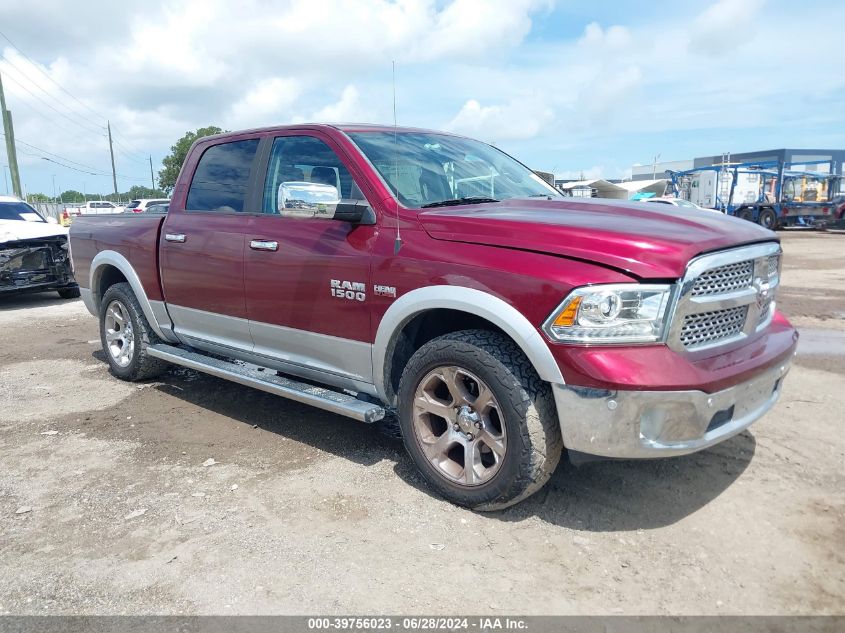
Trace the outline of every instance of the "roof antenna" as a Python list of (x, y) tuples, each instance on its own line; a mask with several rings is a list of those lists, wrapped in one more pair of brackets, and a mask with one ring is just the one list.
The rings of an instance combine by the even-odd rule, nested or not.
[(394, 172), (396, 196), (395, 195), (396, 211), (396, 234), (394, 244), (394, 255), (398, 255), (402, 245), (402, 241), (400, 233), (399, 200), (399, 196), (398, 185), (399, 181), (398, 162), (397, 127), (396, 108), (396, 95), (395, 72), (395, 59), (392, 62), (392, 78), (393, 100), (394, 136)]

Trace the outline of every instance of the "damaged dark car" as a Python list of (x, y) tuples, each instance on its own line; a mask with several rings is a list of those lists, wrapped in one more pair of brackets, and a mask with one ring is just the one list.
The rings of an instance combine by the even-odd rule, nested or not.
[(0, 297), (11, 293), (57, 291), (61, 298), (68, 299), (79, 297), (80, 293), (71, 266), (67, 229), (48, 221), (31, 206), (18, 198), (0, 195)]

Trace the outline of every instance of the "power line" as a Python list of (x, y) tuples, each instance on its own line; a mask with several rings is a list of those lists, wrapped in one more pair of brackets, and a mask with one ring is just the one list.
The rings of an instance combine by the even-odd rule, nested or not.
[[(13, 61), (4, 55), (0, 57), (8, 66), (7, 73), (9, 68), (13, 69), (26, 81), (41, 92), (54, 103), (66, 109), (68, 113), (76, 117), (85, 124), (89, 124), (95, 127), (102, 127), (95, 121), (89, 120), (88, 115), (84, 115), (72, 108), (63, 100), (57, 99), (55, 95), (46, 89), (32, 78), (30, 73), (16, 65)], [(20, 77), (14, 80), (23, 87)]]
[[(108, 177), (112, 175), (111, 171), (103, 170), (93, 166), (81, 163), (25, 142), (19, 139), (15, 139), (16, 145), (23, 145), (24, 147), (32, 149), (65, 162), (70, 163), (86, 169), (79, 169), (69, 165), (63, 164), (57, 160), (27, 151), (21, 148), (19, 148), (22, 153), (31, 156), (45, 159), (67, 168), (94, 176), (103, 177)], [(123, 179), (142, 182), (146, 182), (146, 177), (142, 178), (121, 174), (116, 175)], [(5, 136), (1, 132), (0, 136)]]
[(9, 79), (32, 96), (52, 110), (72, 123), (84, 129), (89, 132), (92, 132), (96, 134), (101, 134), (101, 129), (95, 129), (83, 124), (57, 109), (53, 106), (45, 101), (39, 96), (35, 94), (17, 80), (12, 76), (7, 74), (7, 78)]
[[(74, 140), (82, 140), (87, 143), (91, 141), (91, 133), (83, 132), (75, 128), (71, 128), (56, 120), (41, 110), (39, 105), (33, 100), (23, 94), (19, 94), (20, 100), (29, 107), (31, 113), (36, 114), (49, 124), (55, 125)], [(105, 137), (105, 135), (100, 136)]]
[[(114, 127), (112, 127), (113, 136), (122, 137), (122, 141), (125, 145), (125, 147), (133, 153), (142, 156), (146, 157), (147, 154), (143, 152), (136, 146), (127, 139), (129, 138), (118, 133)], [(119, 142), (119, 138), (115, 138), (115, 143)]]
[[(0, 35), (25, 59), (30, 62), (37, 71), (76, 102), (101, 119), (108, 119), (103, 115), (79, 99), (55, 80), (41, 68), (41, 66), (20, 49), (4, 32), (0, 31)], [(133, 145), (124, 135), (118, 135), (116, 128), (112, 128), (113, 135), (119, 136), (124, 140), (122, 145), (117, 138), (113, 141), (122, 146), (126, 152), (127, 157), (138, 162), (146, 162), (146, 154)], [(13, 68), (19, 72), (37, 88), (49, 97), (54, 97), (47, 90), (27, 76), (25, 72), (3, 54), (2, 58)], [(81, 120), (98, 128), (98, 132), (106, 127), (92, 121), (64, 102), (59, 102), (66, 109)], [(49, 107), (68, 119), (67, 115), (39, 99)], [(34, 94), (25, 88), (19, 81), (15, 80), (15, 83), (37, 98)], [(141, 158), (135, 158), (131, 155), (135, 155)], [(77, 125), (83, 126), (77, 121)]]
[(89, 106), (80, 100), (43, 71), (38, 63), (33, 60), (27, 55), (4, 33), (0, 30), (0, 35), (23, 57), (35, 66), (37, 70), (62, 91), (99, 118), (104, 120), (108, 118), (94, 110)]
[[(146, 155), (143, 159), (134, 157), (134, 152), (131, 153), (125, 146), (120, 143), (117, 139), (113, 139), (115, 144), (120, 152), (128, 159), (134, 161), (141, 163), (146, 163), (147, 161)], [(138, 155), (140, 156), (140, 152)]]

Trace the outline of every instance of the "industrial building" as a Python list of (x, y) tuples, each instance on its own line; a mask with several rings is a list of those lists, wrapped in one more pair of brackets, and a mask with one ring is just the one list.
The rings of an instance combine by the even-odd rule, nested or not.
[[(688, 160), (671, 161), (645, 165), (633, 165), (631, 181), (652, 180), (665, 175), (666, 170), (681, 171), (720, 164), (724, 162), (737, 163), (776, 161), (793, 164), (792, 169), (803, 169), (802, 164), (820, 161), (833, 161), (836, 174), (843, 175), (843, 163), (845, 159), (845, 149), (792, 149), (783, 148), (771, 150), (701, 157)], [(829, 169), (827, 165), (810, 164), (806, 166), (806, 171), (822, 171)]]

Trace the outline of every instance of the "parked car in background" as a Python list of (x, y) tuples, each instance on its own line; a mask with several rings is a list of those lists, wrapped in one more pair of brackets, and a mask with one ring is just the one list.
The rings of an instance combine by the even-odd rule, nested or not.
[(169, 199), (138, 199), (130, 201), (126, 206), (124, 211), (128, 212), (137, 213), (142, 213), (146, 211), (148, 206), (152, 205), (169, 204)]
[(93, 215), (116, 214), (124, 212), (124, 207), (113, 203), (109, 201), (88, 201), (83, 204), (71, 204), (66, 206), (60, 215), (60, 221), (63, 226), (69, 226), (74, 217), (85, 215)]
[(642, 200), (643, 202), (669, 205), (686, 209), (706, 211), (719, 211), (702, 207), (682, 198), (672, 197), (655, 197)]
[(68, 230), (58, 225), (55, 219), (47, 220), (27, 203), (13, 196), (0, 196), (0, 296), (12, 293), (56, 290), (62, 299), (79, 297), (80, 291), (73, 277), (68, 248)]
[(783, 254), (776, 234), (750, 222), (711, 213), (679, 213), (668, 205), (565, 197), (517, 160), (482, 142), (446, 133), (372, 125), (305, 125), (251, 130), (200, 138), (188, 152), (167, 214), (126, 214), (118, 218), (81, 217), (70, 229), (73, 256), (86, 308), (99, 319), (103, 351), (113, 375), (128, 381), (151, 379), (172, 362), (375, 425), (402, 441), (421, 474), (435, 490), (455, 503), (483, 510), (507, 507), (538, 491), (550, 477), (563, 453), (619, 458), (669, 457), (705, 449), (740, 433), (776, 404), (797, 343), (797, 331), (775, 307)]
[(169, 210), (169, 200), (168, 202), (150, 205), (146, 208), (145, 213), (152, 214), (166, 214)]

